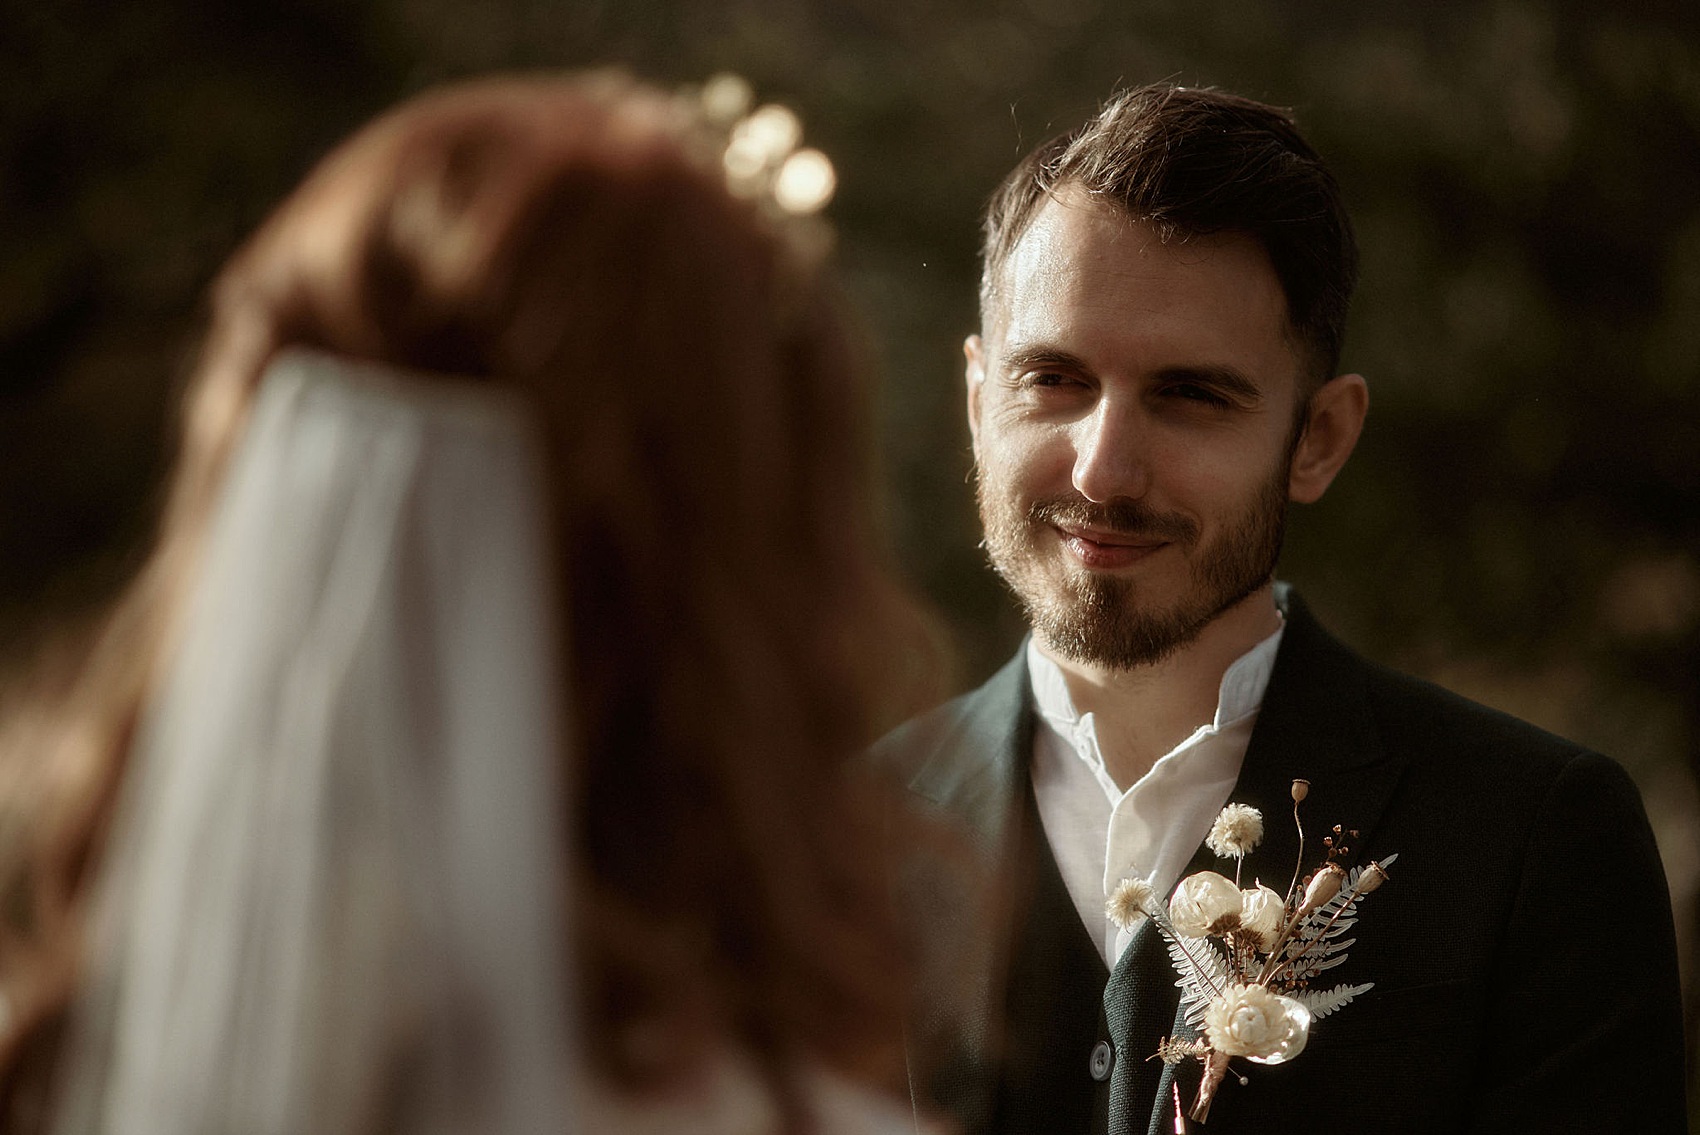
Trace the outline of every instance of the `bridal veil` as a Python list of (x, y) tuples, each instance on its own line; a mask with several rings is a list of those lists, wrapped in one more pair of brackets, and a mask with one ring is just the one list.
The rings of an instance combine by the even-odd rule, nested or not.
[(228, 473), (177, 644), (143, 720), (97, 899), (88, 978), (76, 1009), (56, 1131), (63, 1135), (271, 1135), (315, 1131), (570, 1131), (568, 1008), (558, 627), (537, 445), (525, 407), (512, 392), (399, 372), (292, 348), (270, 363)]

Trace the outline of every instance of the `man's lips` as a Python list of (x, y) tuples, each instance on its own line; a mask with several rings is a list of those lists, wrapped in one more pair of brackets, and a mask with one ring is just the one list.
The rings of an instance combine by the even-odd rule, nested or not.
[(1083, 526), (1054, 524), (1053, 527), (1074, 556), (1085, 566), (1100, 569), (1110, 569), (1128, 566), (1136, 563), (1166, 546), (1169, 542), (1160, 538), (1109, 531)]

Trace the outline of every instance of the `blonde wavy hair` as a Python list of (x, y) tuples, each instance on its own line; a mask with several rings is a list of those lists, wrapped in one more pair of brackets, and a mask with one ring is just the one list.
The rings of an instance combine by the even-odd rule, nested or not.
[(261, 374), (274, 352), (290, 344), (522, 390), (542, 422), (564, 612), (574, 826), (571, 837), (585, 1053), (610, 1084), (636, 1089), (690, 1073), (699, 1058), (728, 1047), (753, 1057), (783, 1101), (800, 1063), (823, 1063), (862, 1080), (895, 1085), (901, 1075), (899, 1011), (907, 960), (887, 894), (876, 787), (857, 774), (864, 745), (933, 695), (935, 635), (890, 573), (871, 502), (866, 374), (839, 298), (778, 225), (729, 192), (674, 99), (616, 75), (492, 79), (424, 95), (377, 119), (327, 157), (224, 269), (214, 288), (210, 327), (184, 406), (180, 450), (159, 537), (145, 564), (85, 646), (44, 665), (0, 721), (0, 980), (8, 1006), (0, 1057), (10, 1115), (29, 1107), (76, 986), (86, 902), (134, 726), (171, 641), (211, 507)]

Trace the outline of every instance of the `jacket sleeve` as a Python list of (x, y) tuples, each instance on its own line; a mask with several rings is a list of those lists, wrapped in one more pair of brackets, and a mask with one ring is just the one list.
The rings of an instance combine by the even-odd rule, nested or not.
[(1619, 765), (1595, 754), (1581, 754), (1566, 763), (1538, 808), (1523, 854), (1520, 881), (1487, 997), (1488, 1058), (1480, 1069), (1476, 1113), (1462, 1118), (1471, 1132), (1538, 1131), (1685, 1133), (1683, 1038), (1675, 941), (1669, 897), (1660, 859), (1637, 789)]

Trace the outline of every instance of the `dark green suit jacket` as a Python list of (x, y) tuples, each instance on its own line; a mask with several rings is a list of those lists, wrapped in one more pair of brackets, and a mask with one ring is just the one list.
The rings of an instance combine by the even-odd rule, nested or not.
[[(1350, 1132), (1685, 1132), (1681, 1017), (1672, 919), (1661, 863), (1635, 786), (1614, 762), (1441, 689), (1368, 663), (1325, 633), (1291, 592), (1281, 591), (1288, 626), (1232, 799), (1263, 810), (1267, 835), (1243, 871), (1283, 891), (1296, 863), (1289, 788), (1294, 778), (1308, 779), (1306, 871), (1320, 858), (1320, 836), (1335, 823), (1358, 830), (1357, 861), (1399, 854), (1390, 882), (1364, 903), (1347, 963), (1327, 973), (1328, 982), (1374, 982), (1375, 988), (1314, 1027), (1305, 1053), (1276, 1068), (1236, 1062), (1250, 1082), (1225, 1081), (1206, 1124), (1208, 1134), (1308, 1129)], [(894, 731), (875, 752), (907, 779), (920, 807), (962, 827), (983, 870), (974, 883), (919, 863), (904, 883), (929, 963), (912, 1032), (919, 1102), (954, 1115), (966, 1132), (1172, 1132), (1174, 1089), (1189, 1104), (1197, 1083), (1196, 1061), (1170, 1069), (1146, 1058), (1176, 1027), (1173, 975), (1154, 939), (1134, 942), (1113, 974), (1090, 980), (1066, 934), (1086, 935), (1076, 915), (1069, 931), (1032, 921), (1066, 922), (1072, 914), (1036, 826), (1028, 775), (1034, 717), (1021, 653), (982, 687)], [(1049, 1119), (1035, 1117), (1034, 1100), (1011, 1107), (1024, 1082), (1055, 1099)], [(1114, 1074), (1094, 1080), (1091, 1049), (1104, 1040), (1114, 1045)], [(1074, 972), (1055, 981), (1045, 972), (1051, 958), (1073, 958)], [(1202, 847), (1189, 871), (1220, 865)]]

